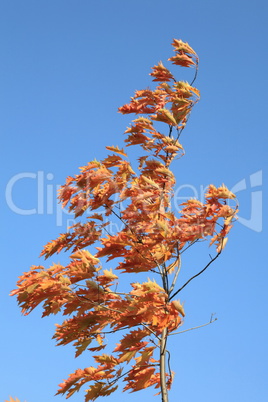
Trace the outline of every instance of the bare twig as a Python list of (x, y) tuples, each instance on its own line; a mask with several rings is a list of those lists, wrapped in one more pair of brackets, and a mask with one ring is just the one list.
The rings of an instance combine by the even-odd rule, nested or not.
[(199, 65), (199, 61), (197, 57), (196, 60), (196, 65), (195, 74), (193, 79), (190, 85), (192, 86), (195, 81), (197, 77)]
[(172, 333), (170, 335), (182, 334), (183, 333), (193, 330), (204, 327), (211, 324), (216, 321), (217, 321), (217, 318), (213, 318), (213, 317), (215, 313), (213, 313), (212, 312), (210, 321), (204, 324), (194, 327), (178, 332)]
[(185, 287), (194, 279), (203, 273), (214, 261), (218, 258), (221, 253), (222, 250), (220, 250), (216, 255), (215, 257), (211, 259), (207, 265), (199, 272), (193, 276), (179, 289), (170, 297), (170, 301), (173, 298)]

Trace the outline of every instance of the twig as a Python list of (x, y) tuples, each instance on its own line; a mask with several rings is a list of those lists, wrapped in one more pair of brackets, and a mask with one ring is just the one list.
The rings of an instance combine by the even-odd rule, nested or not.
[(209, 322), (198, 326), (187, 329), (179, 332), (171, 333), (170, 335), (182, 334), (183, 333), (193, 330), (204, 327), (211, 324), (216, 321), (217, 321), (217, 318), (215, 318), (213, 319), (214, 312), (211, 316), (211, 318)]
[(190, 85), (192, 86), (195, 81), (197, 77), (199, 65), (199, 61), (197, 57), (196, 60), (196, 65), (195, 74), (193, 79)]
[(193, 276), (179, 289), (170, 297), (170, 300), (174, 297), (185, 287), (194, 279), (203, 273), (214, 261), (218, 258), (221, 253), (222, 250), (220, 250), (216, 255), (215, 257), (211, 259), (209, 263), (199, 272), (195, 275)]
[(178, 262), (178, 267), (175, 274), (171, 285), (169, 291), (169, 293), (170, 295), (173, 290), (176, 284), (177, 279), (181, 269), (181, 259), (180, 254), (178, 249), (178, 254), (177, 258), (176, 263)]

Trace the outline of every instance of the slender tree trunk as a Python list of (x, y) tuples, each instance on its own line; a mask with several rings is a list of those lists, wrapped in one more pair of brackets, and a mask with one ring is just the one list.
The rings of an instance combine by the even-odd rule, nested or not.
[(161, 390), (162, 402), (168, 402), (168, 394), (166, 382), (166, 353), (167, 333), (167, 328), (165, 328), (162, 332), (160, 346), (160, 378)]

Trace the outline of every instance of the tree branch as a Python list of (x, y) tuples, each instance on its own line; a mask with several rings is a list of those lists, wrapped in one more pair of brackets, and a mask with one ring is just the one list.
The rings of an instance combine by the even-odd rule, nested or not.
[(197, 57), (196, 60), (196, 65), (195, 74), (193, 79), (190, 85), (192, 86), (195, 81), (197, 77), (199, 65), (199, 61)]
[(216, 321), (217, 321), (217, 318), (212, 319), (214, 318), (213, 317), (215, 313), (212, 313), (211, 316), (211, 318), (209, 322), (198, 326), (187, 329), (179, 332), (171, 333), (170, 335), (182, 334), (183, 333), (193, 330), (204, 327), (211, 324)]
[(162, 332), (160, 346), (160, 380), (161, 392), (162, 402), (168, 402), (168, 396), (166, 380), (166, 352), (167, 354), (166, 348), (166, 344), (167, 340), (168, 332), (167, 328), (164, 328)]
[(218, 258), (221, 253), (222, 250), (220, 250), (216, 255), (214, 258), (212, 258), (210, 262), (199, 272), (193, 276), (179, 289), (170, 297), (170, 300), (176, 296), (176, 295), (194, 279), (203, 273), (214, 261)]
[(178, 253), (177, 260), (174, 262), (179, 264), (178, 265), (178, 266), (176, 271), (171, 285), (169, 289), (169, 295), (170, 295), (174, 288), (176, 284), (177, 279), (181, 269), (181, 259), (180, 254), (178, 249)]

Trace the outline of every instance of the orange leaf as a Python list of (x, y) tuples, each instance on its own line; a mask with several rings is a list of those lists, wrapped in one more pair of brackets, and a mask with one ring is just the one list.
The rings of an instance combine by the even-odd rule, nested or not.
[(125, 150), (121, 149), (117, 146), (116, 147), (114, 146), (106, 146), (106, 149), (109, 150), (110, 150), (118, 154), (125, 156), (127, 156), (127, 154), (123, 151)]

